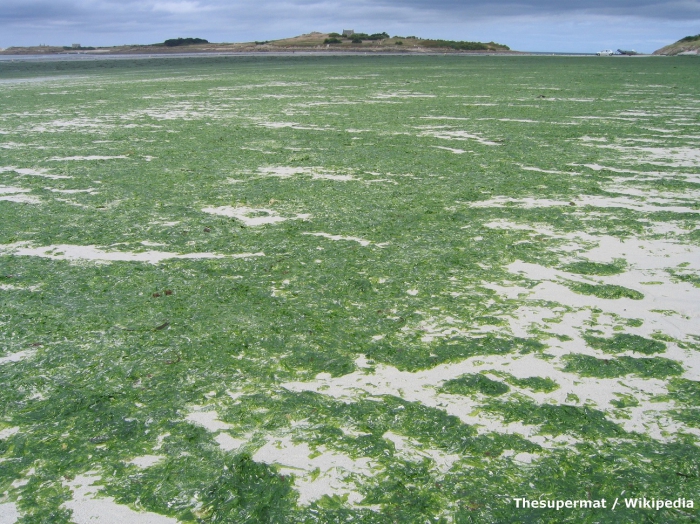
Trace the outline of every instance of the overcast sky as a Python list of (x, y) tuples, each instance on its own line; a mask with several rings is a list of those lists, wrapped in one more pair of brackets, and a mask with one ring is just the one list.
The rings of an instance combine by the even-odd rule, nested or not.
[(328, 32), (346, 29), (370, 33), (385, 31), (394, 35), (503, 43), (518, 51), (594, 52), (606, 48), (635, 49), (640, 52), (651, 52), (683, 37), (700, 33), (700, 0), (508, 0), (258, 0), (254, 1), (230, 0), (0, 0), (0, 47), (35, 45), (40, 44), (98, 46), (154, 43), (177, 37), (199, 37), (214, 42), (237, 42), (278, 39), (315, 31)]

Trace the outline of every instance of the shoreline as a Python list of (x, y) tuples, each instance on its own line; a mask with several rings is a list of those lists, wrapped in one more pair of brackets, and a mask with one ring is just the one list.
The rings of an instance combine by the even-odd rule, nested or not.
[[(298, 56), (414, 56), (460, 56), (464, 57), (475, 56), (542, 56), (571, 57), (596, 57), (595, 53), (566, 53), (544, 52), (500, 51), (460, 51), (448, 50), (444, 51), (426, 50), (386, 50), (373, 48), (366, 50), (321, 50), (317, 49), (311, 50), (296, 49), (292, 50), (272, 50), (210, 51), (160, 52), (97, 52), (23, 53), (11, 54), (4, 52), (0, 52), (0, 62), (35, 61), (76, 61), (80, 60), (93, 61), (99, 60), (173, 58), (206, 57), (221, 57), (225, 56), (236, 57), (265, 56), (275, 57)], [(653, 55), (637, 55), (637, 57), (647, 57)]]

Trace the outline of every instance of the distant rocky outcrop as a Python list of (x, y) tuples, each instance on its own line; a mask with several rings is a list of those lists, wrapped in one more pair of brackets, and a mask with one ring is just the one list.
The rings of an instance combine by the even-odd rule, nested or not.
[(668, 56), (685, 55), (700, 55), (700, 34), (697, 35), (685, 37), (674, 43), (657, 50), (652, 53), (655, 55), (664, 55)]

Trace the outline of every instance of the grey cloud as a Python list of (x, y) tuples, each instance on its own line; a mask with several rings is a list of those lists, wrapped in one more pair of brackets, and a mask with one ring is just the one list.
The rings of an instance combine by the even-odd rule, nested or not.
[(107, 0), (103, 1), (81, 2), (65, 0), (53, 1), (40, 1), (4, 0), (0, 2), (0, 34), (4, 27), (15, 27), (24, 28), (27, 32), (38, 33), (59, 27), (93, 33), (98, 36), (102, 33), (132, 33), (142, 31), (149, 32), (172, 25), (179, 26), (196, 23), (207, 25), (212, 23), (209, 18), (216, 7), (215, 2), (173, 1), (126, 1), (118, 2)]
[(650, 17), (661, 19), (677, 19), (700, 18), (700, 0), (661, 1), (657, 0), (595, 0), (570, 2), (558, 0), (529, 0), (510, 2), (488, 2), (481, 0), (435, 0), (428, 2), (421, 0), (403, 0), (399, 2), (392, 0), (378, 0), (379, 5), (406, 6), (421, 11), (429, 11), (446, 12), (468, 16), (479, 16), (483, 17), (560, 15), (575, 14)]
[(289, 16), (296, 18), (303, 14), (316, 20), (326, 18), (337, 20), (381, 14), (396, 16), (403, 20), (421, 21), (426, 16), (433, 18), (449, 17), (453, 21), (485, 17), (561, 15), (576, 14), (651, 17), (661, 19), (700, 19), (700, 0), (661, 1), (657, 0), (590, 0), (586, 1), (528, 0), (496, 2), (483, 0), (383, 0), (347, 2), (343, 1), (293, 0), (282, 2), (271, 0), (261, 0), (253, 4), (241, 1), (229, 2), (222, 0), (147, 0), (139, 2), (105, 0), (89, 1), (39, 1), (5, 0), (0, 3), (0, 25), (25, 22), (35, 22), (59, 20), (77, 24), (127, 21), (140, 22), (156, 22), (163, 17), (188, 20), (214, 14), (219, 19), (240, 20), (279, 21), (280, 17)]
[(367, 32), (387, 31), (392, 34), (412, 34), (436, 38), (497, 40), (519, 49), (548, 47), (573, 50), (571, 42), (589, 42), (577, 44), (580, 49), (596, 48), (613, 33), (619, 35), (624, 27), (640, 46), (652, 39), (673, 41), (687, 34), (695, 34), (700, 16), (700, 0), (508, 0), (502, 1), (468, 0), (259, 0), (255, 2), (236, 0), (0, 0), (0, 45), (35, 45), (38, 41), (63, 42), (74, 39), (94, 45), (115, 45), (125, 43), (152, 43), (179, 36), (195, 36), (217, 41), (235, 42), (286, 37), (310, 31), (337, 31), (348, 27)]

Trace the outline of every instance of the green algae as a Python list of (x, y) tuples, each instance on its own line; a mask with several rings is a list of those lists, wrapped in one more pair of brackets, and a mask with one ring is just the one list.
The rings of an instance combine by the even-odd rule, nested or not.
[(616, 396), (618, 396), (618, 399), (609, 401), (612, 405), (619, 409), (624, 409), (639, 406), (639, 400), (632, 395), (628, 394), (616, 393)]
[(645, 296), (640, 292), (623, 286), (608, 284), (590, 284), (582, 282), (568, 282), (567, 284), (570, 289), (575, 292), (586, 295), (591, 295), (605, 299), (614, 299), (627, 298), (635, 300), (642, 300)]
[(668, 386), (668, 397), (678, 403), (683, 404), (689, 407), (697, 407), (700, 403), (700, 382), (681, 378), (677, 378), (669, 381)]
[(650, 358), (620, 357), (612, 359), (601, 359), (587, 355), (573, 354), (563, 357), (566, 366), (562, 369), (566, 372), (575, 373), (585, 377), (612, 378), (633, 374), (641, 377), (662, 379), (671, 376), (680, 375), (683, 371), (682, 366), (673, 360), (660, 357)]
[(476, 393), (480, 393), (490, 396), (498, 396), (508, 392), (510, 388), (502, 382), (493, 380), (481, 374), (468, 374), (457, 378), (446, 381), (442, 386), (441, 390), (447, 393), (459, 394), (466, 395)]
[(436, 343), (432, 346), (415, 348), (408, 348), (403, 344), (398, 344), (379, 343), (367, 352), (366, 356), (377, 361), (394, 365), (399, 369), (413, 371), (432, 367), (441, 363), (458, 361), (472, 356), (506, 354), (514, 352), (525, 354), (542, 351), (546, 346), (537, 340), (515, 337), (508, 339), (488, 334), (483, 337), (464, 339), (457, 339), (447, 342)]
[(292, 478), (277, 474), (267, 465), (254, 462), (249, 455), (240, 454), (224, 467), (224, 472), (209, 486), (204, 490), (202, 498), (203, 508), (197, 512), (197, 518), (211, 522), (283, 522), (294, 508), (297, 496), (291, 485)]
[(524, 378), (519, 378), (505, 372), (496, 370), (489, 370), (488, 373), (501, 378), (508, 384), (535, 392), (540, 392), (549, 393), (559, 388), (559, 386), (556, 381), (548, 377), (543, 377), (535, 376)]
[(619, 274), (625, 272), (627, 264), (624, 260), (618, 260), (611, 264), (599, 263), (588, 261), (577, 262), (564, 266), (563, 269), (570, 272), (585, 275), (591, 275), (606, 276)]
[(666, 344), (658, 340), (648, 339), (642, 336), (626, 333), (618, 333), (609, 338), (599, 337), (587, 335), (583, 337), (587, 344), (591, 347), (605, 352), (614, 354), (626, 351), (631, 351), (648, 355), (665, 352), (666, 350)]
[(696, 287), (700, 287), (700, 275), (694, 272), (689, 272), (686, 270), (680, 269), (667, 269), (667, 272), (672, 276), (672, 280), (676, 282), (680, 282), (689, 283)]
[(572, 435), (592, 438), (615, 437), (621, 436), (625, 433), (620, 426), (606, 419), (605, 414), (599, 410), (585, 406), (537, 404), (527, 399), (518, 399), (512, 398), (507, 401), (492, 401), (485, 403), (483, 408), (502, 417), (505, 423), (517, 421), (530, 425), (539, 425), (539, 433), (556, 436), (567, 433)]
[(510, 384), (521, 388), (525, 388), (535, 392), (540, 392), (549, 393), (559, 388), (559, 385), (553, 379), (546, 377), (545, 378), (536, 376), (525, 378), (507, 377), (505, 380)]

